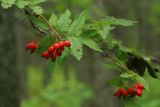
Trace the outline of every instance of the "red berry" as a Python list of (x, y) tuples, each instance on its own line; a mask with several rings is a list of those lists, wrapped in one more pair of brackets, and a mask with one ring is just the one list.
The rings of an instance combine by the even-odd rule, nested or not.
[(53, 53), (55, 49), (54, 46), (50, 46), (48, 49), (49, 54), (50, 53)]
[(137, 83), (134, 87), (135, 89), (139, 89), (143, 90), (144, 88), (144, 87), (141, 83)]
[(123, 93), (124, 89), (123, 88), (119, 88), (117, 91), (121, 94)]
[(41, 57), (44, 58), (48, 59), (49, 57), (50, 59), (50, 55), (49, 52), (43, 52), (42, 54), (41, 52)]
[(136, 89), (136, 94), (137, 96), (141, 96), (142, 94), (142, 90), (140, 89)]
[(125, 98), (128, 94), (128, 91), (127, 90), (123, 90), (122, 96), (123, 95)]
[(58, 49), (56, 52), (57, 55), (60, 56), (62, 55), (62, 51), (64, 50)]
[(61, 41), (59, 42), (60, 48), (63, 48), (65, 46), (65, 42), (63, 41)]
[(55, 61), (57, 56), (56, 51), (52, 53), (52, 60)]
[(70, 41), (66, 40), (63, 42), (66, 44), (63, 44), (67, 47), (70, 47), (71, 45)]
[(30, 42), (26, 44), (26, 50), (30, 50), (31, 53), (34, 53), (38, 46), (38, 44), (34, 42)]
[(60, 47), (60, 46), (57, 42), (56, 43), (55, 42), (53, 46), (55, 49), (59, 49)]
[(118, 91), (117, 90), (114, 94), (114, 96), (119, 97), (119, 95), (120, 95)]
[(127, 89), (128, 94), (129, 93), (133, 93), (134, 91), (134, 89), (130, 87)]
[(129, 94), (133, 97), (135, 97), (137, 95), (135, 90), (134, 92)]
[(128, 94), (129, 94), (133, 97), (136, 96), (136, 90), (133, 88), (129, 87), (127, 90)]

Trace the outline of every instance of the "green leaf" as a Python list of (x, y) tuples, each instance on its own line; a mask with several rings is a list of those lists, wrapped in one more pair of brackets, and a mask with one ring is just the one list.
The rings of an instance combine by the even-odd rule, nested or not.
[(123, 83), (121, 79), (119, 78), (112, 78), (109, 82), (113, 85), (118, 87), (122, 87), (123, 85)]
[(37, 14), (42, 14), (43, 12), (43, 11), (42, 7), (38, 6), (30, 6), (30, 7), (33, 11), (34, 12)]
[(136, 74), (135, 73), (131, 71), (127, 71), (127, 72), (121, 74), (120, 77), (125, 78), (131, 78), (136, 76)]
[(29, 5), (30, 1), (18, 0), (16, 2), (16, 4), (17, 6), (22, 9), (23, 8), (28, 5)]
[(101, 21), (106, 23), (104, 24), (107, 25), (116, 25), (127, 26), (125, 27), (130, 26), (131, 26), (135, 24), (137, 22), (135, 21), (131, 21), (123, 19), (119, 19), (112, 17), (106, 17), (106, 18)]
[(87, 15), (88, 12), (87, 11), (83, 11), (78, 17), (74, 22), (73, 20), (73, 22), (69, 28), (68, 30), (68, 34), (71, 36), (79, 36), (82, 32), (83, 24), (84, 26)]
[(29, 17), (32, 22), (39, 27), (45, 30), (48, 30), (48, 24), (47, 23), (43, 23), (45, 22), (40, 19), (35, 17)]
[(149, 90), (148, 82), (142, 77), (137, 74), (135, 78), (135, 79), (143, 85), (148, 92)]
[(1, 6), (6, 9), (12, 6), (16, 1), (17, 0), (1, 0)]
[(99, 33), (102, 39), (106, 39), (109, 34), (110, 30), (114, 29), (114, 27), (113, 27), (107, 26), (109, 27), (106, 27), (102, 29), (98, 30)]
[(84, 45), (94, 50), (99, 52), (103, 52), (101, 48), (99, 46), (93, 39), (85, 37), (79, 37), (83, 45)]
[(68, 37), (68, 40), (72, 41), (71, 42), (71, 53), (76, 59), (80, 60), (82, 58), (83, 52), (81, 40), (77, 37)]
[(49, 24), (53, 26), (56, 26), (57, 24), (57, 16), (53, 13), (49, 19)]
[(119, 45), (119, 50), (126, 53), (133, 53), (134, 51), (134, 50), (121, 45)]
[(114, 39), (110, 36), (108, 36), (108, 38), (106, 40), (108, 49), (113, 49), (115, 47), (120, 45), (121, 43), (122, 42)]
[(66, 32), (68, 29), (70, 25), (71, 21), (70, 16), (71, 18), (71, 14), (69, 10), (66, 10), (64, 14), (62, 14), (57, 22), (57, 29), (58, 27), (59, 31), (64, 32)]
[(40, 3), (47, 1), (45, 0), (31, 0), (31, 5), (36, 5)]
[[(111, 26), (115, 25), (114, 26), (116, 25), (127, 26), (129, 26), (133, 25), (137, 22), (135, 21), (131, 21), (123, 19), (119, 19), (112, 17), (106, 17), (106, 18), (99, 21), (95, 21), (91, 24), (90, 24), (86, 27), (89, 29), (95, 29), (99, 30), (99, 29)], [(111, 28), (110, 30), (112, 30)]]
[(40, 53), (45, 51), (49, 48), (48, 47), (52, 45), (52, 43), (54, 43), (53, 37), (52, 39), (48, 34), (47, 36), (46, 36), (42, 38), (36, 51), (36, 53)]

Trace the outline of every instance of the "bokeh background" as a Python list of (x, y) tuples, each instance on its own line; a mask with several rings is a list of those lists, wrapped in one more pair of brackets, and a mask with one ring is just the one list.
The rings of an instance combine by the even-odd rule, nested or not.
[[(51, 63), (42, 59), (36, 55), (29, 55), (25, 50), (25, 43), (33, 39), (34, 35), (39, 36), (40, 34), (34, 31), (27, 19), (23, 11), (16, 8), (15, 6), (7, 10), (0, 8), (0, 107), (124, 107), (123, 101), (113, 97), (113, 87), (108, 83), (116, 74), (106, 67), (102, 60), (102, 56), (86, 48), (82, 60), (78, 61), (71, 57), (67, 58), (63, 64), (59, 63)], [(83, 9), (89, 9), (90, 18), (96, 19), (100, 19), (106, 16), (113, 16), (117, 18), (123, 18), (139, 22), (132, 26), (127, 28), (118, 26), (115, 30), (110, 33), (114, 35), (114, 37), (122, 41), (124, 45), (135, 49), (145, 54), (154, 56), (160, 59), (160, 11), (160, 0), (47, 0), (47, 2), (42, 5), (45, 10), (45, 15), (49, 17), (53, 12), (59, 15), (68, 8), (73, 13), (73, 17), (79, 14)], [(145, 92), (142, 98), (137, 101), (145, 107), (160, 107), (160, 88), (160, 79), (153, 79), (146, 74), (145, 75), (145, 79), (149, 82), (150, 92)]]

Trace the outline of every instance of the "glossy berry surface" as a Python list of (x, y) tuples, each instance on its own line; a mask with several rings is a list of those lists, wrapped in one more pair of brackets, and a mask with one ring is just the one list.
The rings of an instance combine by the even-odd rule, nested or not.
[(59, 49), (60, 47), (60, 46), (57, 42), (52, 46), (56, 49)]
[(66, 40), (67, 41), (63, 41), (65, 42), (65, 46), (68, 47), (72, 46), (71, 45), (70, 41)]
[(63, 48), (65, 46), (65, 42), (63, 41), (61, 41), (59, 42), (60, 48)]
[(118, 89), (114, 94), (114, 96), (119, 97), (117, 98), (121, 98), (121, 96), (126, 97), (133, 97), (140, 96), (138, 97), (142, 96), (143, 90), (144, 90), (144, 86), (142, 84), (138, 83), (136, 83), (133, 87), (129, 87), (126, 89), (121, 88), (123, 87), (119, 88)]
[(54, 46), (50, 46), (48, 49), (49, 54), (50, 53), (53, 53), (55, 49)]
[(30, 42), (26, 44), (26, 50), (30, 50), (30, 53), (34, 53), (38, 46), (37, 43), (33, 42)]
[(42, 54), (41, 52), (41, 57), (44, 58), (48, 59), (49, 57), (50, 59), (50, 55), (49, 52), (43, 52)]

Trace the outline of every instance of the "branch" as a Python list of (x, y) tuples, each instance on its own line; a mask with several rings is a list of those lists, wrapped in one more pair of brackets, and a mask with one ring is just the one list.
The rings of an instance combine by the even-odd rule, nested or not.
[[(47, 33), (47, 32), (36, 25), (29, 19), (29, 21), (31, 25), (35, 30), (44, 35), (48, 34)], [(38, 18), (39, 16), (34, 13), (30, 10), (24, 9), (25, 14), (28, 16), (33, 16)]]

